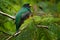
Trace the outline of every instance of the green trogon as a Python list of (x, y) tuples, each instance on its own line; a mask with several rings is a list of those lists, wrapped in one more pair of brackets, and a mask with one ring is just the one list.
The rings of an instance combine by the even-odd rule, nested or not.
[(28, 16), (31, 15), (31, 11), (30, 8), (31, 6), (27, 3), (28, 4), (24, 4), (20, 11), (16, 14), (15, 25), (16, 23), (16, 31), (18, 31), (20, 26), (23, 24), (24, 20), (25, 20), (30, 17)]

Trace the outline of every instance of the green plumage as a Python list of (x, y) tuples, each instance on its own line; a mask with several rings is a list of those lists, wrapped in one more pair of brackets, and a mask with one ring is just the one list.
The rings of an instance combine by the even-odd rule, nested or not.
[(22, 7), (22, 8), (16, 15), (16, 21), (15, 19), (16, 27), (16, 31), (18, 31), (20, 26), (21, 26), (25, 19), (27, 19), (27, 18), (30, 14), (31, 11), (30, 10), (28, 7)]

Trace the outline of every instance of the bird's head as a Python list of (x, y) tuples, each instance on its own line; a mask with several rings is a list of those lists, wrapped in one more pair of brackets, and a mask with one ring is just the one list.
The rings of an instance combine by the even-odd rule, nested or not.
[(24, 4), (23, 7), (30, 8), (32, 6), (28, 3), (26, 4)]

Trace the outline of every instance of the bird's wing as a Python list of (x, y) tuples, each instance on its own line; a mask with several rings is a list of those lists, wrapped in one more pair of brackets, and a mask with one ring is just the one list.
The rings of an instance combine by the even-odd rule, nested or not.
[(16, 15), (16, 20), (15, 21), (16, 25), (19, 25), (20, 22), (23, 17), (26, 18), (24, 16), (29, 12), (26, 8), (22, 8)]
[(28, 11), (24, 13), (24, 15), (23, 13), (21, 17), (26, 19), (26, 17), (30, 17), (28, 16), (32, 14), (30, 13), (32, 12)]

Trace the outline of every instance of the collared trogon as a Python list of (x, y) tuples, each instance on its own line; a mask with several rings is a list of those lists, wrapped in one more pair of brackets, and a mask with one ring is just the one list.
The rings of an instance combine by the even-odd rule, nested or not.
[(16, 31), (18, 31), (20, 26), (25, 22), (23, 21), (29, 18), (29, 14), (30, 16), (31, 14), (30, 6), (31, 7), (28, 3), (26, 4), (24, 4), (20, 11), (16, 14), (15, 25), (16, 23)]

